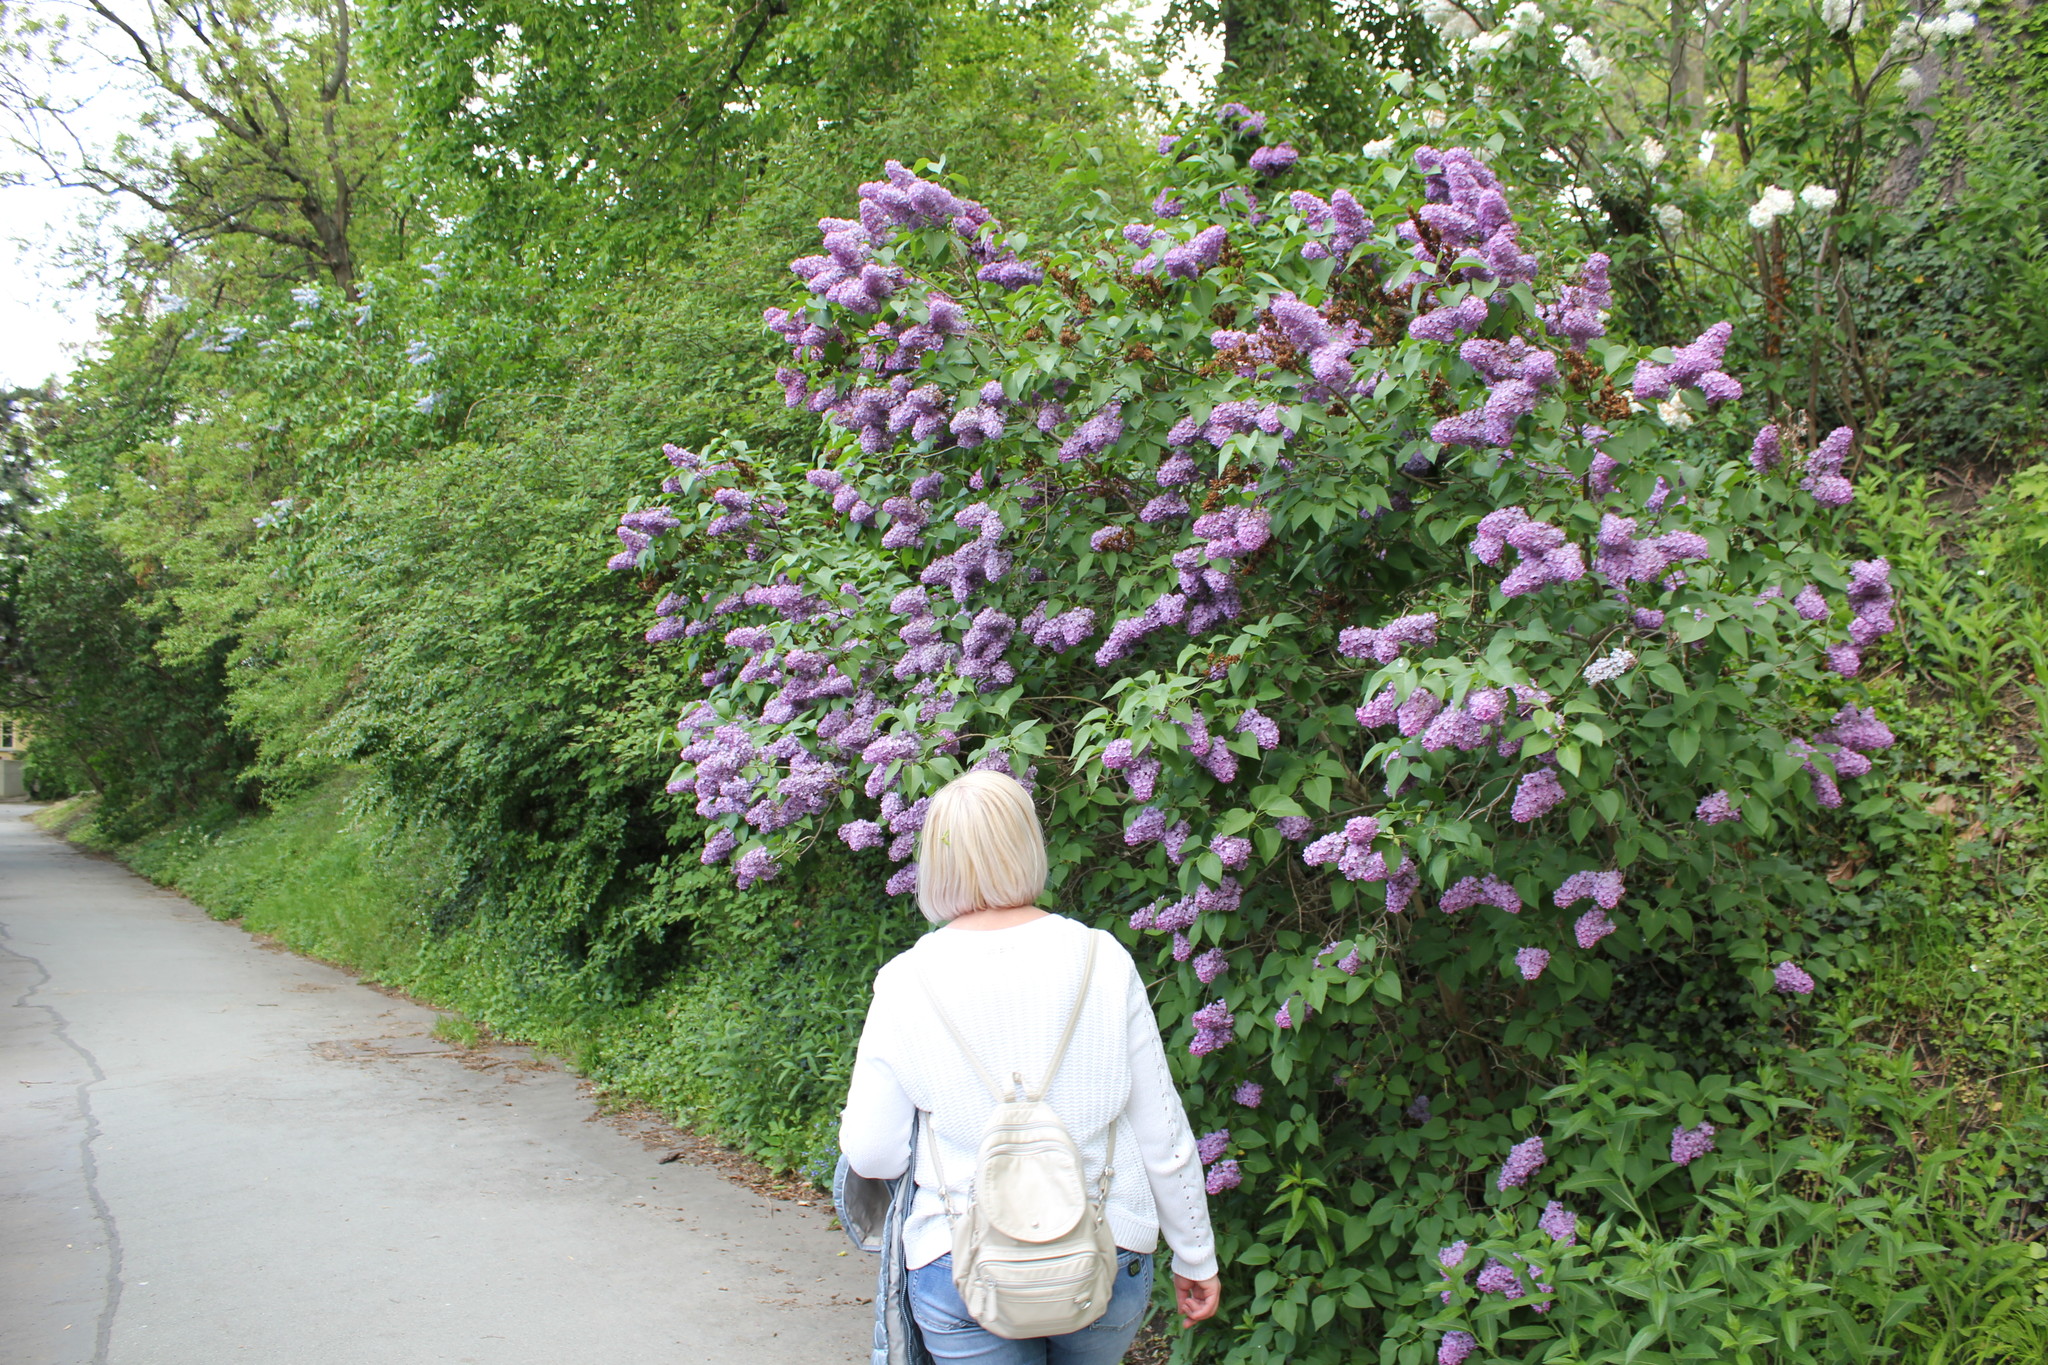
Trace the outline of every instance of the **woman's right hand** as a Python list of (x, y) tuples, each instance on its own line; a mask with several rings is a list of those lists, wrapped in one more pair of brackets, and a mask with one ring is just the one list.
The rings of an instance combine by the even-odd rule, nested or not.
[(1177, 1306), (1186, 1328), (1215, 1314), (1220, 1304), (1220, 1278), (1215, 1275), (1198, 1281), (1174, 1273)]

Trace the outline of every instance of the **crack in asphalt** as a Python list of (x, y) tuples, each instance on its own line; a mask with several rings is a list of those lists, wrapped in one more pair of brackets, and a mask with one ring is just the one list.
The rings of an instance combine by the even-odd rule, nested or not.
[(98, 1171), (94, 1146), (102, 1131), (91, 1103), (91, 1087), (108, 1079), (93, 1053), (70, 1036), (68, 1020), (53, 1006), (30, 999), (53, 981), (50, 973), (39, 960), (14, 948), (8, 926), (0, 922), (0, 951), (33, 967), (40, 977), (14, 1003), (14, 1008), (43, 1010), (51, 1018), (53, 1035), (86, 1063), (90, 1077), (74, 1088), (75, 1103), (85, 1126), (79, 1144), (81, 1169), (89, 1201), (104, 1232), (108, 1263), (103, 1303), (97, 1324), (92, 1365), (107, 1365), (112, 1333), (122, 1294), (123, 1249), (115, 1216), (98, 1186)]

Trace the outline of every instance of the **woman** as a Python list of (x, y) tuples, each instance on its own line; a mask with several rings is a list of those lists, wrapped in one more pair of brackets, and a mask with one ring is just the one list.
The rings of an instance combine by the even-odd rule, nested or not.
[[(915, 1193), (902, 1234), (912, 1312), (934, 1360), (1004, 1365), (1115, 1365), (1134, 1337), (1150, 1300), (1153, 1252), (1162, 1233), (1171, 1251), (1179, 1312), (1188, 1326), (1215, 1313), (1221, 1289), (1196, 1144), (1167, 1067), (1156, 1020), (1132, 958), (1112, 936), (1036, 907), (1048, 870), (1043, 836), (1028, 793), (1006, 773), (978, 769), (951, 782), (932, 798), (920, 835), (918, 901), (925, 916), (940, 927), (879, 971), (839, 1130), (841, 1147), (851, 1170), (870, 1179), (893, 1179), (906, 1171), (919, 1112)], [(1115, 1289), (1105, 1314), (1085, 1329), (1053, 1337), (1012, 1341), (985, 1331), (968, 1313), (952, 1282), (951, 1224), (940, 1194), (942, 1170), (956, 1205), (970, 1195), (983, 1129), (996, 1102), (934, 1008), (934, 995), (982, 1064), (999, 1076), (1042, 1078), (1070, 1017), (1076, 1018), (1072, 1041), (1045, 1097), (1081, 1150), (1088, 1189), (1097, 1188), (1115, 1124), (1117, 1159), (1106, 1203), (1120, 1258)], [(1086, 998), (1075, 1006), (1092, 935), (1098, 947)]]

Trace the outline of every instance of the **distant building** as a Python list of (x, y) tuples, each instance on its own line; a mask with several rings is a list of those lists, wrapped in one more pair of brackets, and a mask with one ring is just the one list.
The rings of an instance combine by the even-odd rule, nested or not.
[(9, 716), (0, 716), (0, 799), (24, 797), (27, 793), (23, 775), (23, 761), (26, 749), (26, 732), (22, 723)]

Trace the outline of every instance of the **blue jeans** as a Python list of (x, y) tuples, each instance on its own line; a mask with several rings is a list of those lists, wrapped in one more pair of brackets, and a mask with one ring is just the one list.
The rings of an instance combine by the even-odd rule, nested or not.
[(933, 1359), (939, 1362), (973, 1362), (977, 1365), (1118, 1365), (1143, 1321), (1150, 1303), (1153, 1273), (1153, 1256), (1120, 1249), (1118, 1270), (1110, 1303), (1102, 1317), (1080, 1331), (1044, 1338), (1011, 1341), (988, 1332), (972, 1319), (953, 1284), (951, 1254), (910, 1272), (911, 1309)]

